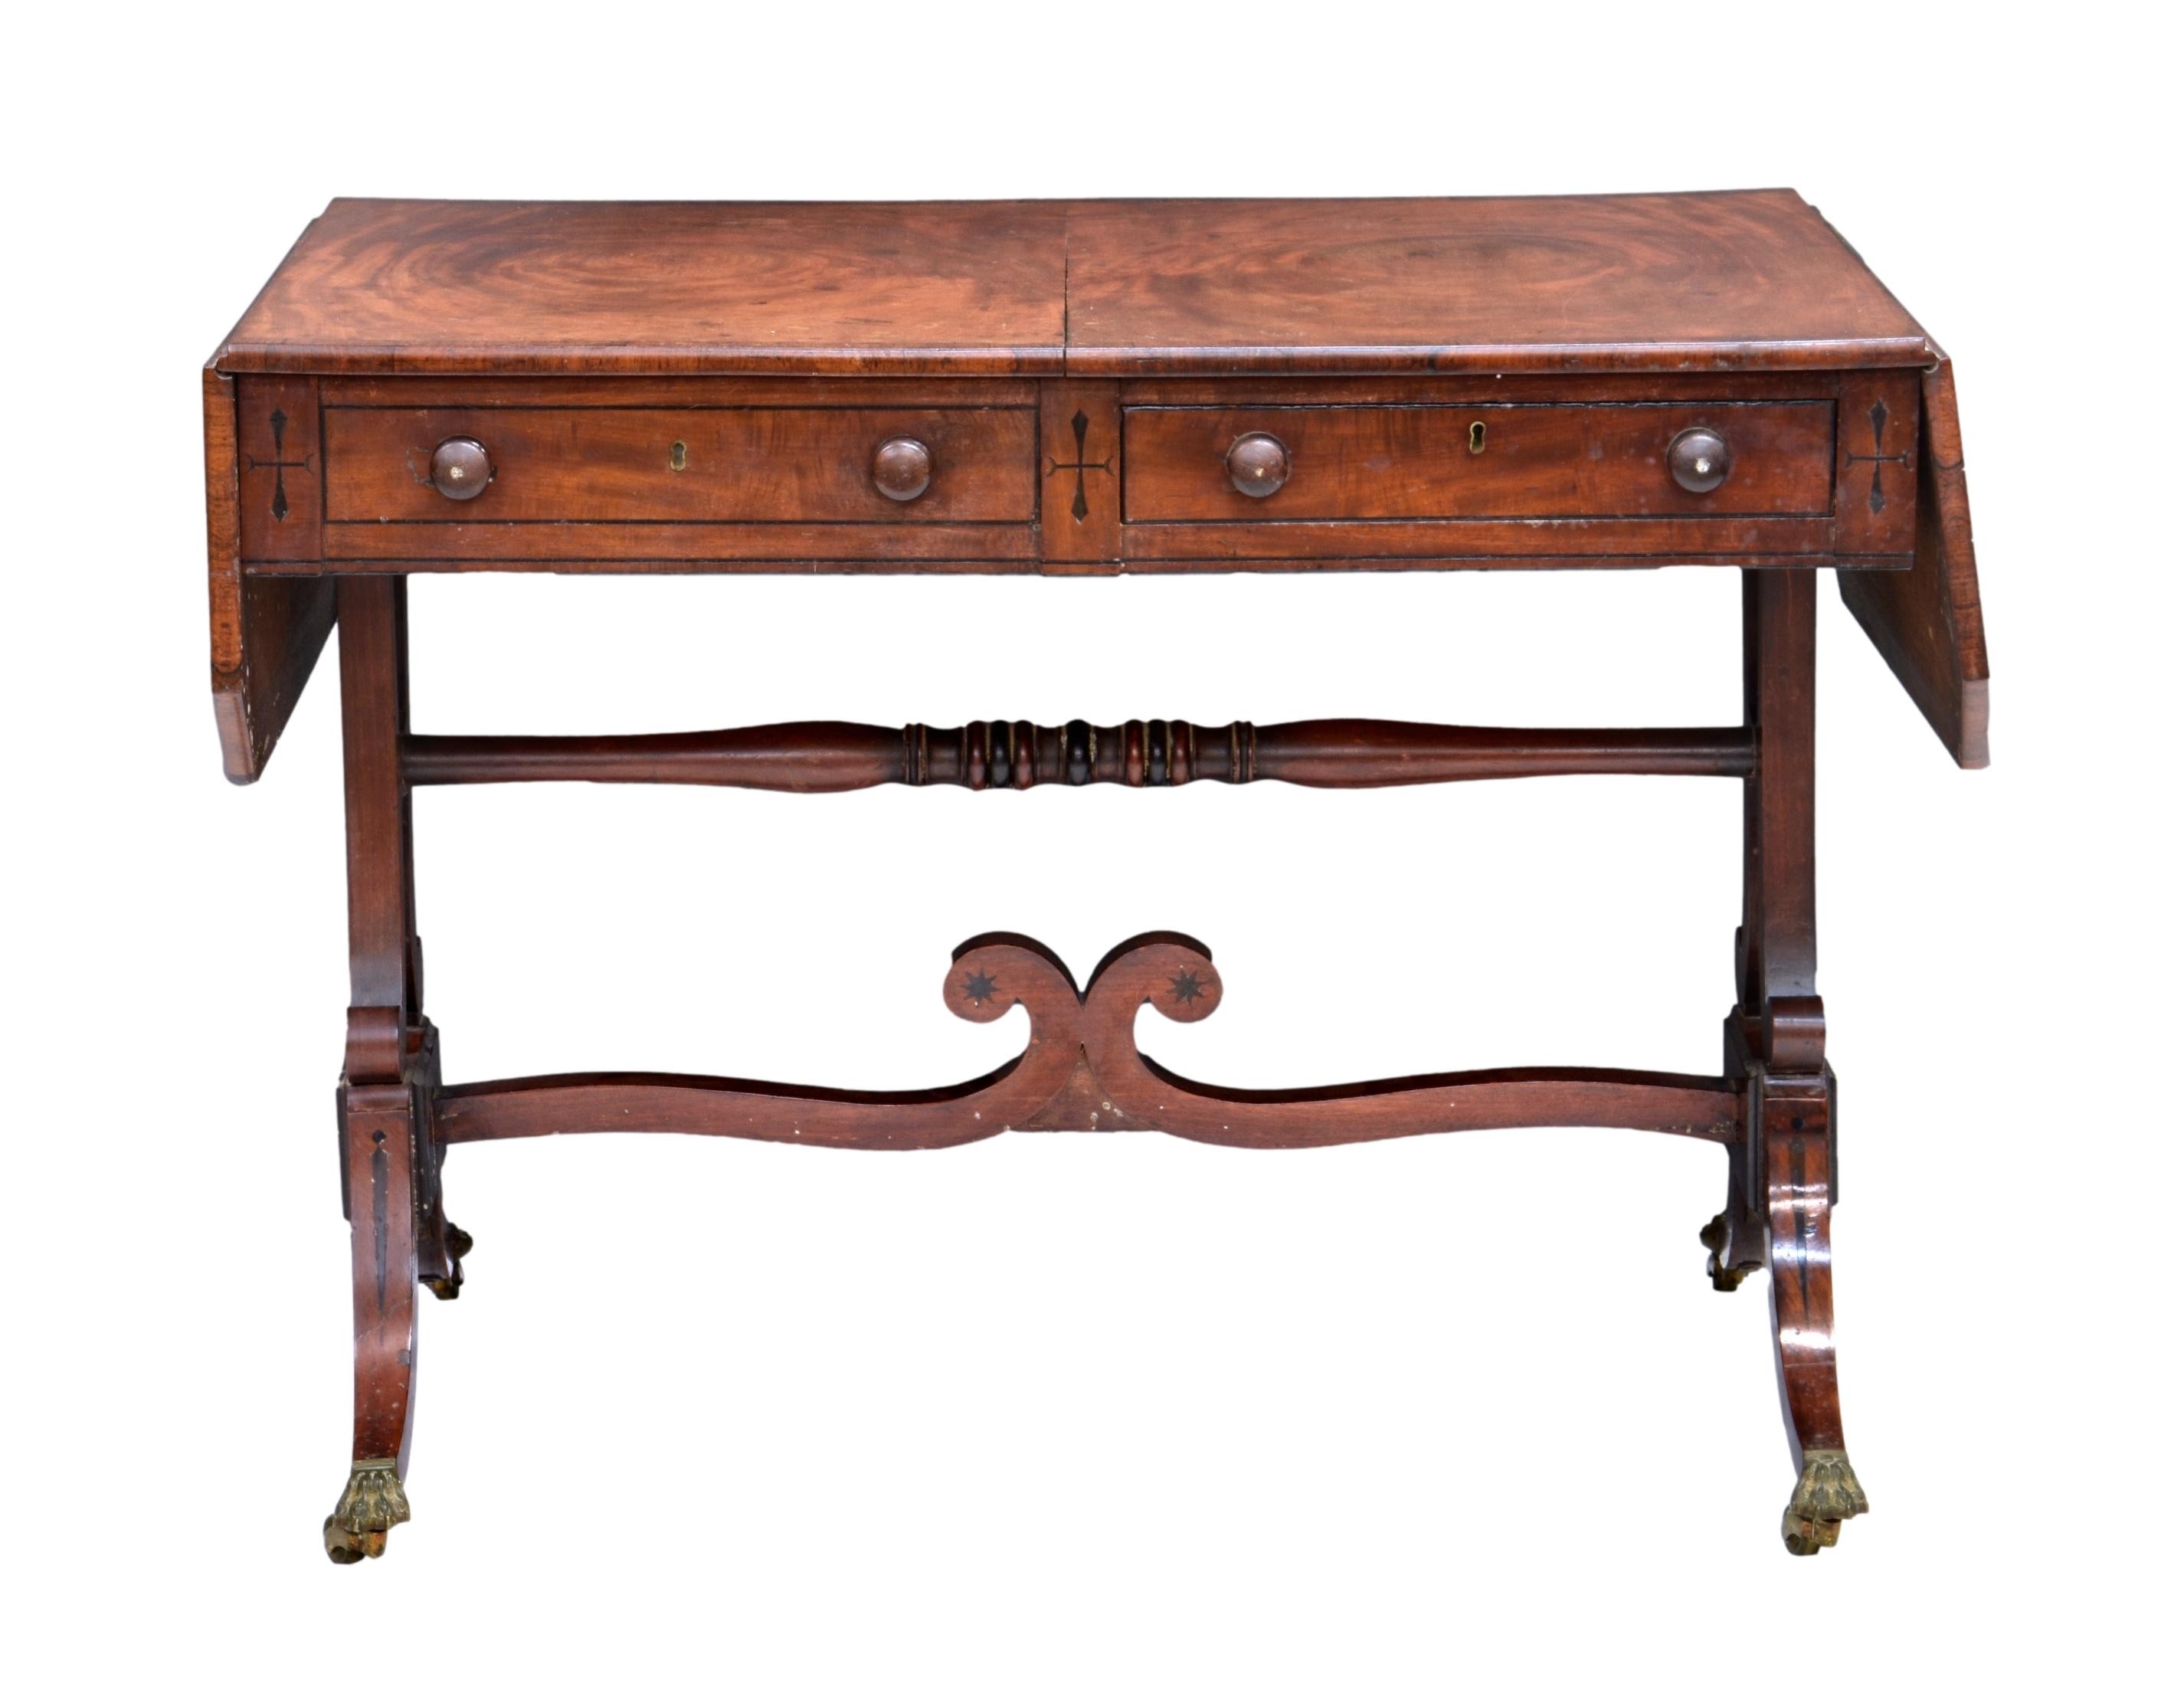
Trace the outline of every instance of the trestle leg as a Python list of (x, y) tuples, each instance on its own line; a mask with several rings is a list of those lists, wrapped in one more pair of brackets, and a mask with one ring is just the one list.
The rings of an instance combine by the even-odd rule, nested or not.
[(407, 727), (406, 584), (398, 577), (348, 577), (337, 588), (341, 649), (352, 994), (340, 1104), (343, 1203), (351, 1228), (354, 1401), (350, 1473), (322, 1534), (331, 1559), (346, 1565), (383, 1553), (388, 1531), (410, 1517), (404, 1486), (413, 1420), (420, 1283), (448, 1297), (459, 1290), (468, 1237), (446, 1224), (439, 1197), (440, 1147), (433, 1129), (440, 1078), (437, 1036), (421, 1012), (421, 955), (415, 932), (410, 800), (400, 766), (400, 739)]
[(1836, 1543), (1842, 1523), (1869, 1508), (1845, 1451), (1835, 1350), (1830, 1219), (1835, 1185), (1835, 1083), (1825, 1060), (1825, 1019), (1817, 986), (1814, 876), (1814, 581), (1808, 572), (1747, 571), (1743, 578), (1746, 720), (1758, 751), (1756, 767), (1746, 783), (1744, 910), (1738, 942), (1739, 1004), (1729, 1023), (1730, 1072), (1743, 1069), (1747, 1110), (1744, 1144), (1733, 1148), (1729, 1212), (1707, 1230), (1715, 1285), (1727, 1288), (1763, 1258), (1769, 1270), (1773, 1330), (1782, 1408), (1798, 1476), (1781, 1525), (1789, 1551), (1805, 1556)]

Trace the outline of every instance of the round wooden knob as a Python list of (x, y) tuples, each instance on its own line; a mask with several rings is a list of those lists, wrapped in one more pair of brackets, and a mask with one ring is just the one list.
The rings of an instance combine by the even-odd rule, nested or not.
[(441, 442), (432, 456), (430, 471), (432, 484), (444, 497), (460, 501), (473, 499), (484, 491), (493, 477), (493, 466), (485, 448), (476, 439), (467, 437), (454, 437)]
[(914, 500), (927, 490), (933, 477), (933, 461), (930, 449), (922, 443), (909, 437), (895, 437), (883, 442), (873, 456), (872, 471), (874, 485), (883, 496), (900, 503)]
[(1226, 465), (1233, 484), (1240, 493), (1262, 499), (1279, 492), (1290, 474), (1290, 457), (1282, 441), (1269, 433), (1255, 432), (1238, 437), (1226, 454)]
[(1727, 444), (1719, 434), (1709, 429), (1696, 427), (1681, 432), (1670, 443), (1666, 459), (1672, 477), (1682, 488), (1695, 494), (1708, 494), (1720, 485), (1730, 472), (1731, 460)]

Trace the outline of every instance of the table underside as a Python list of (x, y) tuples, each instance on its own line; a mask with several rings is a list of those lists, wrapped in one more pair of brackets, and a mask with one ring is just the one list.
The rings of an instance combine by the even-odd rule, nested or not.
[[(1834, 1085), (1814, 975), (1812, 802), (1814, 572), (1753, 567), (1742, 571), (1746, 719), (1723, 728), (1505, 729), (1356, 720), (1257, 724), (982, 722), (945, 728), (816, 722), (671, 734), (596, 737), (418, 735), (409, 730), (406, 577), (344, 572), (337, 580), (348, 845), (352, 1001), (340, 1100), (344, 1207), (351, 1230), (357, 1397), (350, 1477), (324, 1534), (336, 1561), (375, 1557), (404, 1520), (420, 1286), (450, 1300), (460, 1291), (471, 1239), (446, 1219), (442, 1177), (452, 1147), (566, 1132), (671, 1132), (870, 1150), (940, 1148), (1011, 1132), (1150, 1130), (1238, 1148), (1295, 1148), (1519, 1126), (1617, 1127), (1719, 1143), (1728, 1160), (1728, 1200), (1703, 1232), (1712, 1284), (1724, 1291), (1764, 1268), (1773, 1292), (1777, 1363), (1798, 1478), (1782, 1531), (1793, 1553), (1814, 1553), (1867, 1504), (1845, 1453), (1834, 1361), (1829, 1217), (1834, 1188)], [(423, 1002), (410, 795), (417, 786), (526, 780), (666, 781), (811, 794), (889, 783), (994, 789), (1112, 784), (1155, 789), (1199, 780), (1281, 780), (1340, 788), (1578, 773), (1733, 778), (1744, 785), (1747, 849), (1737, 986), (1718, 1075), (1559, 1067), (1459, 1072), (1274, 1091), (1205, 1085), (1144, 1057), (1134, 1032), (1142, 1009), (1194, 1023), (1219, 1007), (1223, 981), (1206, 945), (1178, 934), (1145, 934), (1120, 944), (1081, 986), (1053, 952), (1021, 934), (986, 934), (957, 949), (941, 983), (947, 1009), (976, 1023), (1025, 1012), (1024, 1051), (995, 1071), (950, 1087), (877, 1093), (736, 1077), (582, 1073), (446, 1085)]]

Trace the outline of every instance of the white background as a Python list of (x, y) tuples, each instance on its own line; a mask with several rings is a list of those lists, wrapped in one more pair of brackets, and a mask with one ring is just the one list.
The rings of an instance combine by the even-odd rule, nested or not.
[[(7, 1657), (34, 1684), (428, 1678), (443, 1682), (1051, 1685), (1716, 1682), (1774, 1671), (1947, 1682), (2144, 1682), (2158, 1591), (2174, 1599), (2170, 1180), (2174, 1174), (2174, 283), (2162, 42), (2095, 5), (2020, 36), (1992, 8), (812, 8), (282, 5), (107, 12), (15, 35), (8, 125), (9, 311)], [(1720, 1204), (1719, 1151), (1631, 1134), (1483, 1135), (1289, 1155), (1050, 1135), (894, 1158), (705, 1141), (534, 1141), (451, 1156), (449, 1208), (479, 1240), (462, 1301), (425, 1305), (410, 1523), (379, 1564), (332, 1569), (317, 1541), (348, 1459), (348, 1311), (332, 1105), (346, 986), (333, 652), (259, 785), (221, 781), (207, 689), (198, 365), (330, 195), (740, 198), (1610, 191), (1794, 185), (1827, 214), (1956, 359), (1996, 678), (1992, 771), (1957, 772), (1824, 583), (1819, 810), (1823, 977), (1845, 1119), (1837, 1296), (1850, 1446), (1875, 1509), (1817, 1562), (1785, 1556), (1775, 1525), (1793, 1478), (1776, 1412), (1763, 1286), (1712, 1294), (1695, 1232)], [(671, 1068), (855, 1085), (939, 1084), (984, 1070), (1022, 1039), (946, 1016), (937, 990), (952, 945), (1000, 927), (1038, 935), (1082, 973), (1127, 934), (1180, 927), (1213, 947), (1228, 1001), (1200, 1028), (1146, 1019), (1147, 1046), (1195, 1077), (1268, 1086), (1530, 1061), (1711, 1068), (1736, 918), (1738, 795), (1731, 783), (1575, 780), (1379, 793), (883, 790), (832, 799), (577, 787), (428, 792), (417, 805), (430, 997), (455, 1079), (570, 1068)], [(414, 591), (416, 720), (424, 730), (638, 730), (794, 719), (1388, 717), (1570, 724), (1734, 721), (1736, 580), (1657, 575), (1159, 580), (427, 580)]]

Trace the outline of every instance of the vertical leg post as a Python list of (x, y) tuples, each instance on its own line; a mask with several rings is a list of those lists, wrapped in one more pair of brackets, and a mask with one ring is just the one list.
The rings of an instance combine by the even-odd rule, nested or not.
[(329, 1556), (345, 1564), (382, 1553), (388, 1531), (410, 1517), (403, 1485), (410, 1448), (420, 1263), (443, 1248), (430, 1112), (437, 1082), (436, 1040), (421, 1014), (419, 951), (415, 939), (410, 796), (400, 772), (399, 747), (407, 723), (405, 582), (393, 577), (346, 578), (338, 586), (352, 994), (340, 1102), (344, 1202), (351, 1225), (355, 1388), (352, 1463), (348, 1481), (323, 1531)]
[(1746, 1079), (1748, 1110), (1746, 1142), (1733, 1151), (1728, 1209), (1707, 1230), (1716, 1286), (1727, 1290), (1758, 1265), (1769, 1269), (1780, 1400), (1799, 1480), (1782, 1522), (1786, 1546), (1805, 1555), (1836, 1542), (1843, 1520), (1867, 1509), (1866, 1499), (1845, 1454), (1833, 1334), (1830, 1223), (1835, 1154), (1833, 1075), (1825, 1063), (1824, 1008), (1818, 995), (1814, 876), (1815, 577), (1810, 571), (1746, 571), (1742, 581), (1746, 720), (1758, 743), (1757, 767), (1746, 788), (1744, 901), (1738, 950), (1739, 1002), (1727, 1029), (1730, 1069)]

